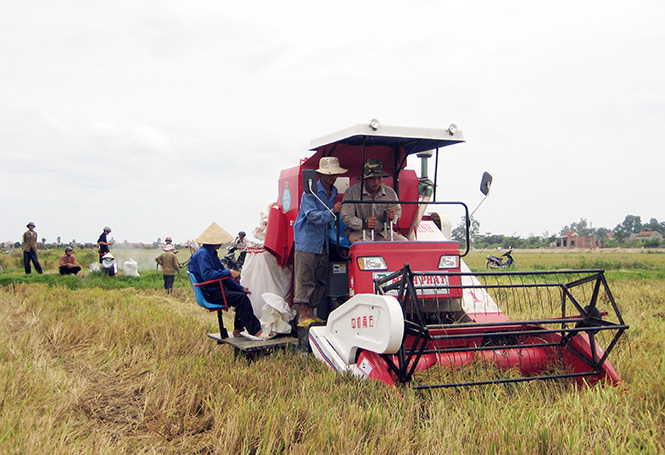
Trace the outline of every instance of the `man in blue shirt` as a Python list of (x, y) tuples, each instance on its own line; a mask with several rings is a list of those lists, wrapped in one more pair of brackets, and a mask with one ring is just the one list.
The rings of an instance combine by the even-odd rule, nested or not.
[[(201, 246), (191, 257), (188, 264), (188, 269), (195, 277), (199, 283), (226, 278), (222, 281), (202, 285), (201, 290), (206, 300), (211, 303), (222, 304), (226, 303), (235, 308), (235, 315), (233, 335), (238, 336), (243, 335), (253, 339), (258, 338), (265, 339), (272, 338), (274, 334), (264, 335), (259, 320), (255, 316), (248, 296), (250, 290), (239, 283), (240, 274), (234, 270), (226, 269), (220, 261), (217, 251), (223, 243), (229, 242), (234, 239), (216, 223), (212, 223), (196, 240)], [(224, 286), (224, 295), (222, 295), (222, 286)], [(246, 333), (242, 330), (246, 328)]]
[(341, 202), (335, 202), (338, 192), (334, 184), (338, 176), (348, 171), (340, 167), (338, 157), (324, 157), (319, 160), (319, 167), (316, 171), (319, 175), (316, 191), (316, 196), (305, 192), (302, 195), (298, 214), (294, 227), (294, 242), (295, 246), (294, 261), (295, 286), (294, 303), (298, 305), (298, 325), (306, 327), (315, 322), (324, 322), (314, 315), (314, 310), (321, 300), (326, 288), (329, 258), (328, 252), (329, 248), (328, 233), (331, 223), (335, 218), (332, 212), (339, 214), (343, 208)]

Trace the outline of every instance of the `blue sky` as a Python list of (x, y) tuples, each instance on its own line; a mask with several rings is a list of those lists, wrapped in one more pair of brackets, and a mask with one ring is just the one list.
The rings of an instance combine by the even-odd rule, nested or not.
[(614, 227), (628, 214), (665, 221), (660, 185), (665, 141), (664, 2), (563, 1), (541, 5), (526, 1), (441, 2), (432, 0), (351, 2), (261, 1), (234, 2), (118, 1), (102, 5), (83, 1), (40, 2), (29, 1), (0, 3), (0, 191), (3, 196), (0, 241), (19, 240), (27, 221), (35, 221), (40, 238), (94, 242), (105, 224), (112, 226), (116, 241), (150, 241), (170, 235), (178, 242), (195, 237), (214, 220), (232, 234), (242, 229), (251, 233), (268, 205), (276, 199), (278, 173), (306, 156), (310, 139), (377, 117), (382, 124), (443, 127), (455, 122), (464, 132), (467, 143), (450, 148), (440, 163), (439, 200), (463, 200), (473, 209), (481, 199), (477, 186), (483, 170), (494, 174), (492, 193), (476, 214), (482, 232), (525, 235), (558, 232), (562, 226), (586, 217), (594, 226)]

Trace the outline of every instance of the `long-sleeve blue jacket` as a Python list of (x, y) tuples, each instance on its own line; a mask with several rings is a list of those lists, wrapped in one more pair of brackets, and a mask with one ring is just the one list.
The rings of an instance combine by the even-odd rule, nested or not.
[[(314, 195), (303, 193), (301, 199), (298, 216), (294, 225), (294, 236), (295, 250), (300, 251), (319, 254), (328, 252), (328, 232), (330, 228), (330, 224), (334, 217)], [(337, 188), (333, 186), (330, 198), (326, 192), (320, 181), (317, 181), (317, 196), (332, 210), (338, 193)]]
[[(199, 282), (203, 282), (231, 276), (231, 271), (225, 268), (219, 259), (217, 250), (211, 245), (205, 244), (195, 252), (191, 257), (188, 264), (188, 269), (196, 278)], [(232, 291), (238, 291), (242, 292), (244, 288), (233, 279), (228, 279), (223, 281), (225, 287)], [(216, 286), (219, 290), (219, 286), (216, 282), (203, 286), (203, 288)]]

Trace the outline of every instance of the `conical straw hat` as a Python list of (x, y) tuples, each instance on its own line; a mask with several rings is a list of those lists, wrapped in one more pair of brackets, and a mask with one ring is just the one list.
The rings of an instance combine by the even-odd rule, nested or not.
[(216, 245), (234, 241), (234, 237), (232, 236), (215, 222), (213, 222), (199, 237), (195, 239), (197, 243), (202, 244)]

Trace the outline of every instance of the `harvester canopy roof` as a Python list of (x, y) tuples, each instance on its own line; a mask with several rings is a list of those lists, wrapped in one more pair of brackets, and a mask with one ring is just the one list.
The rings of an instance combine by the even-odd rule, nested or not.
[(336, 132), (312, 140), (309, 149), (313, 151), (331, 144), (361, 145), (366, 141), (367, 146), (379, 145), (395, 147), (403, 147), (411, 154), (431, 150), (464, 141), (462, 132), (454, 125), (447, 128), (430, 128), (395, 126), (382, 126), (377, 123), (374, 127), (370, 124), (358, 124)]
[(464, 142), (463, 134), (454, 124), (447, 128), (430, 128), (380, 125), (378, 121), (373, 120), (369, 123), (358, 124), (336, 132), (312, 140), (310, 144), (310, 150), (317, 152), (302, 163), (306, 166), (315, 166), (320, 158), (326, 156), (337, 156), (343, 166), (356, 167), (362, 167), (363, 150), (365, 153), (365, 159), (371, 158), (380, 159), (387, 172), (394, 174), (396, 167), (400, 170), (405, 166), (408, 155), (424, 152), (459, 143)]

